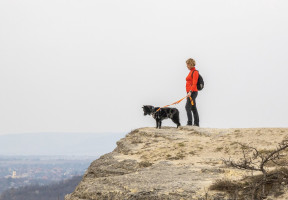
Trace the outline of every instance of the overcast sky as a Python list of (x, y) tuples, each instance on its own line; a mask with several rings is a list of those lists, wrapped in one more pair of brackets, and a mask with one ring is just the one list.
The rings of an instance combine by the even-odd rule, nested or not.
[[(185, 79), (188, 73), (185, 62), (190, 56), (197, 61), (196, 67), (205, 80), (205, 89), (198, 94), (197, 101), (201, 127), (227, 128), (242, 127), (288, 127), (288, 54), (288, 2), (284, 0), (172, 0), (147, 0), (143, 1), (127, 0), (25, 0), (0, 0), (0, 134), (21, 133), (54, 132), (127, 132), (140, 127), (155, 126), (155, 122), (150, 116), (143, 116), (142, 105), (148, 104), (158, 106), (169, 104), (185, 96)], [(185, 101), (176, 106), (181, 114), (181, 124), (186, 125)], [(165, 120), (162, 125), (167, 126), (177, 126), (169, 120)]]

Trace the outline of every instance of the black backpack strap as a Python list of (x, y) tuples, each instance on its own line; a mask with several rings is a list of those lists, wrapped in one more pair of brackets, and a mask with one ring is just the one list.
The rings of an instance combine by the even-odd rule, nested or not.
[(198, 70), (194, 70), (192, 73), (192, 75), (191, 76), (193, 80), (193, 75), (195, 71), (198, 71), (198, 75), (199, 73), (200, 72)]

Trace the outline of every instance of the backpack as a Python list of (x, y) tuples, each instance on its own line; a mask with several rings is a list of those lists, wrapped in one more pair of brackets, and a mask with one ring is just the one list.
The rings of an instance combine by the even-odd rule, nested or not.
[[(197, 84), (197, 88), (200, 92), (204, 87), (204, 82), (203, 78), (200, 74), (199, 71), (198, 72), (199, 76), (198, 79)], [(196, 70), (195, 69), (192, 73), (192, 79), (193, 77), (193, 73), (196, 71), (198, 71)]]

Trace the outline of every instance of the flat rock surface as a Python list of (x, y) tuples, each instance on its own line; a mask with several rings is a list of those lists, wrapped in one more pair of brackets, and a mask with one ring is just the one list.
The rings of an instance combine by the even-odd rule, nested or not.
[[(224, 165), (222, 159), (229, 159), (238, 160), (243, 157), (241, 147), (239, 143), (255, 147), (259, 150), (265, 151), (274, 150), (281, 141), (288, 138), (288, 128), (258, 128), (236, 129), (223, 129), (201, 128), (188, 126), (184, 126), (177, 129), (173, 127), (162, 127), (162, 129), (148, 128), (139, 128), (126, 135), (126, 137), (117, 142), (117, 148), (112, 152), (101, 157), (93, 162), (86, 172), (82, 180), (73, 193), (66, 195), (65, 200), (138, 199), (156, 200), (165, 199), (230, 199), (223, 193), (209, 190), (210, 185), (218, 179), (226, 178), (233, 180), (239, 180), (245, 176), (251, 175), (250, 172), (229, 168)], [(286, 193), (276, 199), (288, 199), (288, 195)]]

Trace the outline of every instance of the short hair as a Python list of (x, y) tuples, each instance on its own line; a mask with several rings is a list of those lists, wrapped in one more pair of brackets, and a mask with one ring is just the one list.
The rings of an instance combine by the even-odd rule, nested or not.
[(196, 64), (196, 63), (194, 59), (190, 58), (187, 60), (186, 59), (186, 64), (192, 66), (194, 66), (195, 68)]

